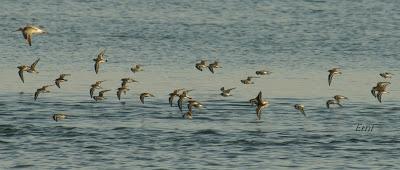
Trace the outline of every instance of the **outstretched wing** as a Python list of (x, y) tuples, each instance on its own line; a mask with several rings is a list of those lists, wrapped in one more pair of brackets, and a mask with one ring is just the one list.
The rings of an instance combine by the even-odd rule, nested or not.
[(141, 94), (140, 96), (140, 100), (142, 104), (144, 104), (144, 100), (145, 94)]
[(91, 87), (93, 88), (90, 88), (90, 97), (93, 98), (93, 96), (95, 88)]
[(24, 80), (23, 71), (21, 68), (18, 72), (20, 78), (23, 83), (24, 83)]
[(36, 66), (40, 59), (39, 57), (33, 64), (32, 62), (31, 69), (35, 69)]
[(328, 76), (328, 85), (330, 86), (332, 81), (333, 75), (331, 72)]
[(97, 74), (98, 74), (99, 69), (99, 65), (100, 65), (98, 61), (96, 61), (94, 65), (96, 75)]
[(34, 95), (34, 100), (36, 101), (40, 92), (38, 91), (36, 91)]

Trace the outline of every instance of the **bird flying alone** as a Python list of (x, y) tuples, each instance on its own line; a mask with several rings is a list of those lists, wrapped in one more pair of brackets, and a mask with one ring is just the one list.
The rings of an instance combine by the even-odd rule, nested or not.
[(40, 93), (47, 93), (51, 92), (47, 89), (50, 87), (55, 85), (53, 84), (51, 85), (47, 85), (40, 87), (42, 88), (37, 89), (35, 93), (34, 94), (34, 100), (36, 101)]
[(294, 107), (295, 109), (300, 111), (303, 115), (305, 118), (306, 116), (304, 109), (304, 105), (300, 104), (295, 104)]
[(15, 31), (21, 31), (23, 36), (26, 41), (27, 43), (28, 41), (29, 46), (32, 46), (32, 36), (38, 34), (43, 34), (48, 32), (45, 31), (41, 28), (37, 26), (29, 25), (29, 24), (24, 27), (20, 28), (17, 30)]
[(333, 68), (327, 71), (329, 72), (328, 79), (328, 85), (330, 86), (334, 76), (337, 75), (343, 74), (342, 73), (340, 70), (340, 68)]

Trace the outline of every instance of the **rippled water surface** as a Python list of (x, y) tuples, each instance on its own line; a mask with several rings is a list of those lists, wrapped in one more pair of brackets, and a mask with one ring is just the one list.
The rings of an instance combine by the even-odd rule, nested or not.
[[(229, 1), (159, 1), (2, 1), (0, 7), (0, 49), (1, 53), (0, 72), (0, 168), (45, 169), (292, 169), (399, 169), (400, 137), (399, 131), (400, 97), (399, 74), (400, 2), (395, 0), (376, 1), (372, 0), (342, 1), (313, 0)], [(173, 108), (168, 105), (168, 94), (175, 88), (195, 89), (189, 94), (205, 106), (201, 109), (194, 109), (192, 120), (183, 119), (175, 101)], [(370, 93), (370, 88), (383, 79), (378, 74), (386, 71), (394, 73), (388, 93), (383, 95), (383, 102), (379, 103)], [(25, 43), (20, 32), (13, 32), (28, 23), (44, 26), (50, 34), (34, 36), (32, 48)], [(34, 91), (43, 85), (52, 83), (62, 73), (72, 74), (61, 88), (51, 87), (51, 93), (41, 94), (36, 102), (33, 98)], [(262, 121), (256, 121), (255, 109), (247, 102), (260, 91), (271, 104), (262, 111)], [(89, 95), (89, 86), (97, 80), (107, 80), (102, 87), (113, 91), (105, 93), (106, 100), (96, 103)], [(207, 70), (200, 72), (193, 65), (201, 59), (218, 60), (222, 66), (213, 75)], [(19, 79), (16, 66), (31, 63), (39, 57), (38, 74), (25, 73), (25, 84)], [(115, 90), (123, 77), (133, 77), (140, 82), (128, 85), (131, 90), (118, 101)], [(94, 74), (93, 61), (100, 48), (106, 48), (107, 63), (101, 65), (99, 74)], [(257, 69), (268, 69), (274, 73), (254, 80), (254, 85), (242, 85), (240, 80), (253, 75)], [(348, 96), (342, 107), (326, 108), (325, 101), (337, 94)], [(343, 74), (334, 78), (332, 86), (327, 84), (328, 68), (341, 67)], [(219, 89), (223, 86), (236, 88), (230, 97), (221, 97)], [(146, 99), (145, 104), (140, 103), (138, 95), (143, 92), (152, 92), (156, 97)], [(131, 64), (143, 64), (144, 71), (134, 75), (130, 70)], [(67, 114), (67, 119), (57, 122), (53, 121), (51, 115), (61, 112)], [(292, 106), (297, 103), (304, 104), (307, 117), (303, 116)], [(371, 132), (356, 131), (357, 126), (375, 125)], [(182, 111), (187, 112), (186, 103)]]

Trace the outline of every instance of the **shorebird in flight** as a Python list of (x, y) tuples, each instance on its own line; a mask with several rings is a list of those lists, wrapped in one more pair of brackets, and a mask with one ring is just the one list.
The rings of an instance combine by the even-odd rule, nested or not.
[(383, 73), (378, 74), (386, 80), (387, 79), (389, 79), (393, 77), (391, 76), (395, 75), (389, 72), (385, 72)]
[(326, 102), (326, 106), (329, 110), (330, 106), (330, 105), (335, 104), (340, 105), (338, 106), (343, 107), (339, 102), (335, 102), (337, 101), (332, 99), (331, 100), (327, 100)]
[(184, 98), (185, 99), (192, 99), (188, 94), (189, 91), (193, 91), (191, 90), (185, 90), (182, 92), (183, 93), (179, 95), (179, 98), (177, 102), (178, 104), (179, 109), (182, 113), (182, 107)]
[(118, 88), (117, 91), (117, 97), (119, 101), (121, 97), (121, 95), (123, 92), (126, 96), (127, 91), (131, 90), (126, 86), (122, 86)]
[(25, 40), (28, 42), (29, 46), (33, 45), (32, 44), (32, 36), (38, 34), (43, 34), (48, 32), (45, 31), (41, 28), (37, 26), (29, 25), (24, 26), (26, 27), (20, 28), (17, 30), (15, 31), (21, 31)]
[(244, 84), (254, 84), (254, 82), (250, 80), (252, 80), (254, 78), (259, 78), (261, 77), (249, 76), (248, 75), (247, 79), (242, 80), (240, 81)]
[(329, 72), (328, 79), (328, 84), (330, 87), (333, 78), (335, 75), (339, 75), (343, 73), (340, 71), (340, 68), (333, 68), (327, 71)]
[(105, 81), (106, 80), (100, 80), (102, 81), (97, 81), (93, 84), (91, 85), (90, 92), (90, 97), (93, 98), (93, 96), (95, 89), (102, 89), (102, 87), (100, 85), (101, 83)]
[(140, 96), (140, 100), (143, 105), (144, 103), (144, 98), (147, 97), (154, 97), (154, 95), (146, 92), (145, 93), (141, 93)]
[(64, 120), (66, 117), (66, 115), (62, 113), (55, 113), (57, 114), (53, 114), (52, 119), (53, 117), (53, 120), (57, 122), (61, 120)]
[(337, 95), (333, 96), (333, 97), (337, 103), (339, 103), (343, 100), (346, 99), (347, 101), (348, 98), (342, 95)]
[(173, 100), (175, 96), (179, 97), (179, 92), (185, 89), (182, 88), (180, 89), (176, 89), (171, 93), (169, 93), (169, 103), (172, 108), (172, 106)]
[(51, 92), (47, 89), (50, 87), (55, 85), (53, 84), (51, 85), (47, 85), (40, 87), (42, 88), (37, 89), (35, 93), (34, 94), (34, 100), (36, 101), (40, 93), (47, 93)]
[(63, 82), (67, 81), (69, 80), (65, 79), (66, 76), (70, 76), (72, 74), (60, 74), (59, 78), (55, 79), (55, 83), (58, 88), (60, 88), (60, 83)]
[(93, 96), (93, 98), (95, 101), (104, 100), (105, 99), (104, 94), (105, 92), (112, 91), (110, 90), (104, 90), (100, 91), (98, 96)]
[(265, 70), (259, 70), (255, 72), (257, 76), (258, 75), (268, 75), (272, 73), (272, 72)]
[(123, 78), (121, 79), (122, 83), (121, 82), (121, 87), (127, 86), (127, 83), (137, 82), (139, 81), (137, 81), (132, 78), (128, 77), (129, 78)]
[(306, 116), (304, 109), (304, 105), (300, 104), (296, 104), (295, 103), (294, 108), (300, 111), (304, 116), (305, 118)]
[(257, 106), (256, 111), (257, 119), (260, 120), (261, 118), (261, 113), (264, 108), (268, 107), (269, 103), (267, 100), (262, 99), (262, 93), (261, 90), (255, 99), (256, 99), (256, 104)]
[(144, 71), (144, 68), (143, 70), (142, 65), (136, 64), (138, 65), (134, 65), (131, 67), (131, 71), (134, 73), (142, 71)]
[(199, 102), (195, 100), (190, 100), (189, 99), (188, 104), (187, 106), (189, 111), (192, 112), (192, 109), (193, 107), (198, 108), (202, 107), (203, 105)]
[(222, 68), (222, 66), (220, 66), (218, 61), (214, 61), (214, 62), (209, 64), (208, 69), (209, 67), (210, 72), (214, 74), (214, 69), (217, 68)]
[(95, 69), (95, 73), (98, 74), (99, 70), (100, 64), (102, 64), (108, 61), (108, 60), (104, 58), (105, 50), (106, 49), (101, 49), (98, 55), (96, 56), (98, 57), (92, 60), (95, 61), (94, 67)]
[(221, 90), (221, 91), (220, 95), (226, 97), (231, 96), (230, 91), (237, 88), (234, 87), (234, 88), (225, 89), (223, 86), (220, 90)]
[(208, 67), (207, 64), (207, 60), (201, 60), (200, 62), (195, 64), (195, 68), (199, 70), (199, 71), (203, 71), (203, 69)]

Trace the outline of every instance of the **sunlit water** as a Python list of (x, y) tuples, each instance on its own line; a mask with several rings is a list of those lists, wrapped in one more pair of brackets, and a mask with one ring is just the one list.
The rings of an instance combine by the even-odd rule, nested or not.
[[(368, 168), (399, 169), (400, 138), (398, 125), (400, 110), (399, 100), (400, 30), (400, 3), (394, 0), (380, 1), (367, 0), (351, 1), (314, 1), (308, 0), (288, 1), (173, 1), (70, 1), (66, 2), (56, 1), (3, 1), (0, 6), (1, 29), (0, 96), (0, 168), (53, 169), (74, 169), (78, 168), (101, 169), (275, 169), (280, 168), (329, 169), (333, 168), (364, 169)], [(194, 111), (192, 120), (182, 119), (182, 114), (176, 106), (170, 108), (167, 95), (175, 88), (195, 89), (189, 94), (204, 104), (204, 108)], [(383, 79), (377, 74), (387, 71), (395, 74), (389, 89), (390, 93), (383, 96), (383, 103), (379, 103), (370, 93), (370, 88)], [(50, 34), (34, 36), (32, 48), (25, 43), (20, 32), (12, 32), (27, 23), (43, 25)], [(33, 101), (34, 91), (43, 85), (52, 83), (62, 73), (72, 74), (60, 89), (52, 86), (51, 93), (40, 95), (37, 101)], [(96, 102), (89, 97), (89, 86), (97, 80), (107, 80), (102, 87), (113, 90), (106, 93), (107, 100)], [(263, 91), (263, 97), (269, 100), (270, 106), (263, 111), (261, 121), (256, 121), (255, 109), (247, 102)], [(41, 59), (37, 67), (40, 73), (36, 75), (25, 73), (25, 84), (19, 80), (16, 65), (31, 64), (37, 57)], [(200, 72), (193, 65), (201, 59), (218, 60), (222, 66), (213, 75), (207, 70)], [(133, 77), (140, 82), (130, 84), (131, 90), (118, 102), (116, 92), (122, 77)], [(94, 74), (93, 61), (100, 48), (106, 48), (106, 58), (110, 61), (101, 66), (99, 75)], [(259, 69), (268, 69), (274, 73), (254, 80), (254, 85), (242, 85), (240, 80), (252, 75)], [(341, 107), (326, 108), (325, 101), (340, 93), (350, 98)], [(327, 83), (328, 69), (341, 66), (343, 74), (334, 78), (332, 86)], [(237, 88), (232, 91), (233, 96), (225, 98), (219, 95), (221, 86)], [(53, 113), (65, 112), (68, 118), (57, 123), (51, 119)], [(140, 103), (138, 95), (143, 92), (152, 92), (156, 97), (146, 99), (145, 104)], [(130, 70), (131, 64), (143, 64), (145, 70), (134, 75)], [(303, 117), (292, 105), (304, 103), (307, 117)], [(375, 124), (371, 132), (356, 131), (357, 126)]]

